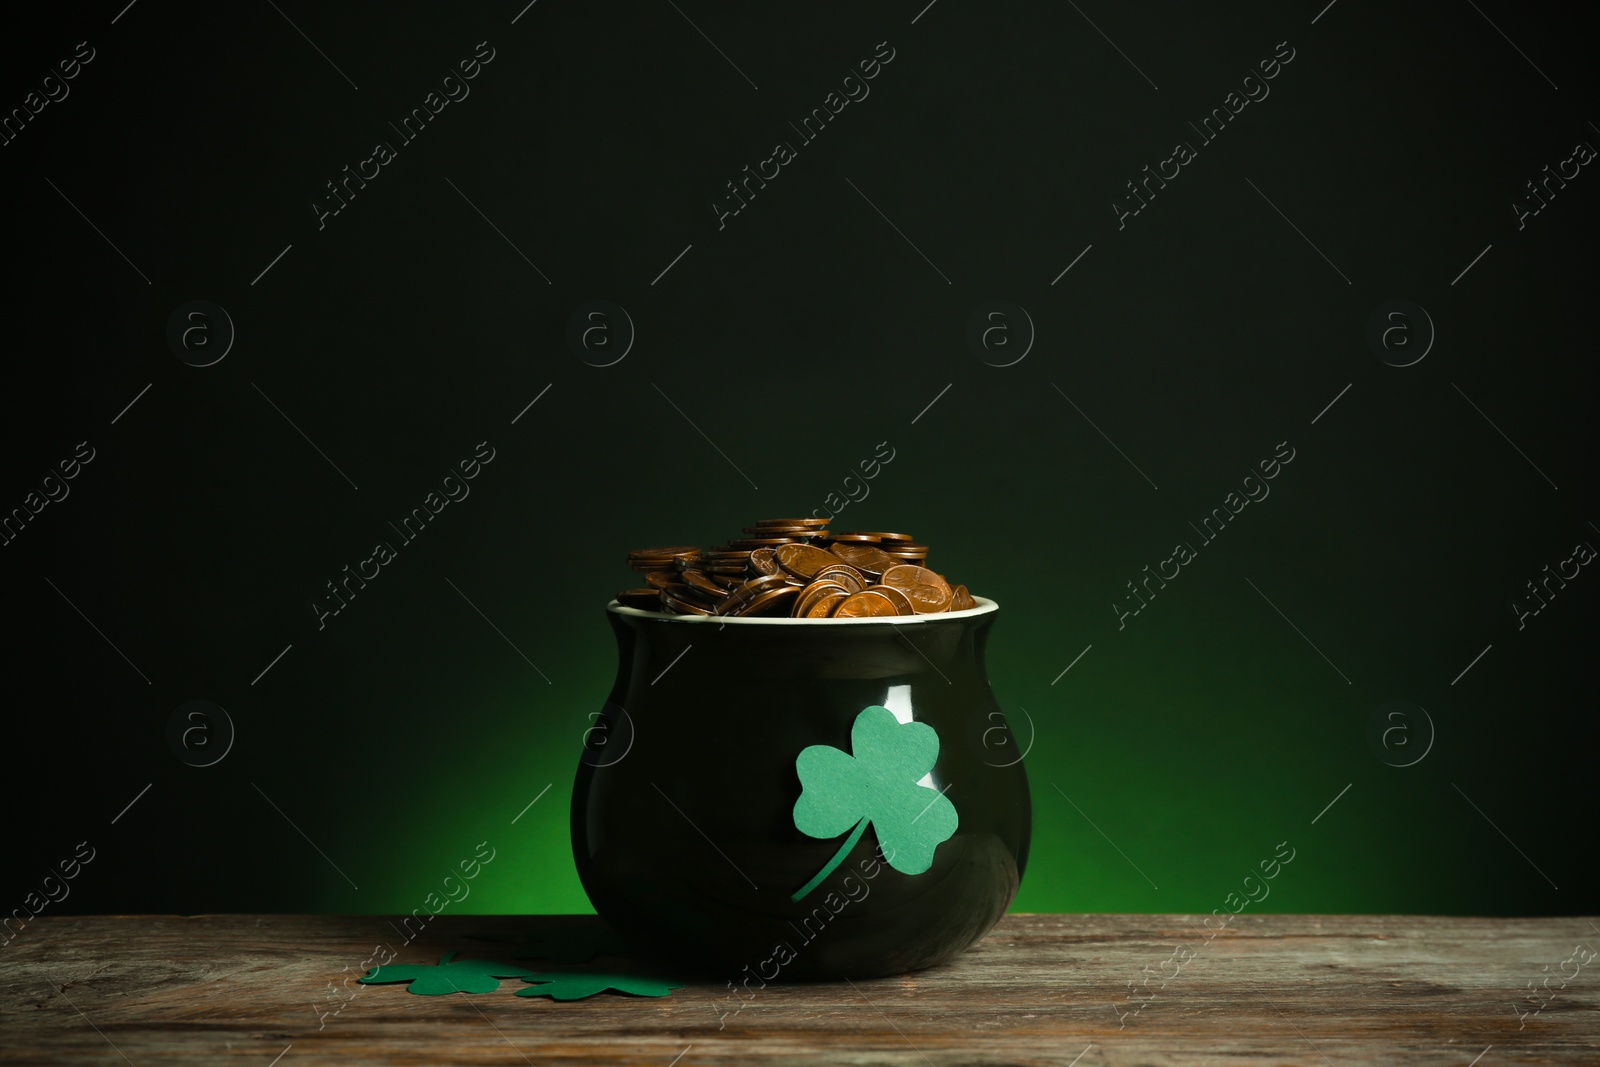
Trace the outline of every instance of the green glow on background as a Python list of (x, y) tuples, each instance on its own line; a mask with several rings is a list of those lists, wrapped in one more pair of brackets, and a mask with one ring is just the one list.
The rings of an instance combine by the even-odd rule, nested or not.
[[(623, 554), (642, 545), (722, 542), (756, 519), (811, 514), (885, 441), (896, 453), (835, 527), (909, 532), (930, 546), (933, 567), (1000, 605), (986, 666), (1016, 735), (1031, 716), (1032, 849), (1018, 910), (1210, 913), (1284, 840), (1297, 852), (1254, 910), (1542, 915), (1600, 911), (1592, 829), (1600, 699), (1593, 567), (1521, 629), (1509, 602), (1581, 537), (1600, 545), (1587, 296), (1600, 198), (1576, 186), (1520, 231), (1509, 200), (1587, 126), (1479, 19), (1394, 4), (1375, 23), (1337, 7), (1312, 30), (1277, 5), (1173, 6), (1150, 41), (1154, 93), (1066, 5), (1040, 4), (996, 20), (977, 5), (938, 5), (914, 26), (871, 5), (766, 9), (727, 33), (782, 43), (753, 93), (666, 5), (644, 5), (626, 33), (604, 5), (539, 4), (514, 28), (436, 3), (373, 27), (360, 10), (321, 12), (318, 41), (350, 41), (356, 94), (296, 38), (244, 33), (219, 50), (213, 25), (156, 4), (134, 8), (67, 103), (28, 125), (15, 201), (49, 205), (11, 235), (11, 350), (35, 357), (4, 425), (13, 508), (86, 436), (100, 454), (9, 548), (0, 588), (28, 639), (14, 647), (6, 910), (86, 838), (99, 856), (49, 913), (411, 912), (484, 840), (497, 852), (455, 912), (586, 912), (568, 841), (568, 804), (584, 731), (608, 695), (617, 663), (602, 605), (634, 581)], [(888, 37), (901, 52), (874, 90), (722, 231), (709, 206), (740, 167), (868, 45)], [(502, 54), (420, 140), (321, 230), (307, 206), (466, 46), (493, 33)], [(1302, 52), (1271, 93), (1122, 230), (1110, 203), (1274, 41), (1293, 35)], [(311, 603), (484, 440), (498, 457), (324, 627)], [(1298, 456), (1123, 629), (1111, 605), (1282, 441)], [(180, 363), (162, 336), (174, 308), (199, 297), (227, 307), (239, 340), (215, 367)], [(1367, 347), (1368, 315), (1398, 297), (1426, 307), (1439, 341), (1416, 366), (1391, 367)], [(167, 717), (192, 698), (225, 706), (238, 731), (226, 760), (196, 769), (168, 749)], [(1395, 769), (1367, 746), (1368, 716), (1393, 698), (1425, 706), (1437, 731), (1425, 760)], [(567, 347), (569, 316), (596, 298), (625, 306), (638, 336), (626, 359), (598, 368)], [(998, 368), (967, 347), (968, 316), (998, 298), (1025, 307), (1037, 334), (1025, 360)], [(6, 40), (24, 71), (86, 34), (72, 5), (46, 5)], [(1592, 69), (1586, 37), (1552, 27), (1512, 34), (1550, 72)], [(68, 204), (150, 275), (145, 285)], [(689, 64), (662, 34), (704, 52)]]
[[(1027, 707), (1038, 733), (1026, 760), (1035, 810), (1030, 863), (1013, 911), (1208, 913), (1220, 907), (1283, 841), (1296, 851), (1254, 911), (1482, 911), (1485, 895), (1527, 894), (1529, 875), (1460, 815), (1464, 802), (1434, 767), (1390, 768), (1375, 760), (1363, 742), (1364, 713), (1328, 665), (1251, 606), (1251, 590), (1233, 591), (1236, 620), (1217, 621), (1184, 648), (1189, 611), (1222, 593), (1228, 574), (1195, 576), (1138, 622), (1148, 640), (1182, 650), (1164, 659), (1162, 671), (1142, 671), (1113, 622), (1065, 678), (1049, 683), (1078, 650), (1056, 651), (1046, 629), (1023, 632), (1022, 610), (1004, 605), (988, 646), (992, 686), (1022, 741)], [(471, 885), (471, 897), (445, 912), (558, 913), (591, 911), (570, 858), (568, 807), (584, 729), (605, 698), (615, 665), (609, 629), (598, 609), (569, 636), (588, 653), (555, 659), (563, 684), (548, 686), (502, 645), (463, 641), (458, 679), (495, 662), (459, 699), (475, 709), (424, 740), (428, 772), (400, 777), (420, 787), (430, 780), (451, 783), (428, 803), (406, 802), (378, 836), (363, 818), (330, 848), (363, 872), (361, 893), (351, 894), (311, 864), (309, 877), (327, 890), (307, 903), (315, 910), (405, 913), (417, 907), (480, 841), (489, 841), (497, 856)], [(1242, 640), (1263, 642), (1275, 660), (1243, 680), (1228, 649)], [(1312, 820), (1348, 783), (1351, 788), (1313, 824)], [(511, 824), (547, 783), (549, 790)], [(732, 756), (708, 745), (707, 758)], [(1343, 775), (1324, 763), (1353, 768)]]

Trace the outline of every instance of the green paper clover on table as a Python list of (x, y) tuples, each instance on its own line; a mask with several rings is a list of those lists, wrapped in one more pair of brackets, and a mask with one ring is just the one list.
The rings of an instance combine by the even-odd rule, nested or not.
[(956, 809), (942, 791), (918, 784), (938, 759), (939, 739), (933, 727), (921, 722), (902, 723), (886, 708), (872, 704), (856, 715), (851, 734), (852, 755), (828, 745), (810, 745), (796, 758), (796, 769), (803, 788), (792, 813), (796, 828), (812, 837), (827, 839), (849, 832), (850, 836), (826, 866), (790, 899), (798, 901), (814, 890), (841, 863), (871, 823), (890, 866), (906, 874), (921, 874), (931, 867), (935, 849), (955, 833), (960, 823)]
[(490, 960), (466, 960), (451, 962), (456, 953), (451, 951), (442, 956), (438, 964), (377, 966), (357, 981), (364, 984), (409, 982), (408, 992), (419, 995), (442, 995), (456, 993), (488, 993), (499, 989), (499, 978), (519, 978), (527, 975), (527, 969), (518, 965)]
[(564, 972), (530, 973), (520, 975), (525, 981), (540, 983), (518, 990), (515, 995), (521, 997), (547, 996), (561, 1001), (581, 999), (609, 991), (633, 996), (652, 997), (665, 997), (674, 989), (683, 988), (682, 984), (640, 976), (589, 972), (570, 971)]

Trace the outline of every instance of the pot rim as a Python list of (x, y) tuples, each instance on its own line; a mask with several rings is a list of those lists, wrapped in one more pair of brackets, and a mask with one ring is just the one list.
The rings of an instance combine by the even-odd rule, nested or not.
[(885, 616), (850, 618), (830, 618), (812, 619), (785, 617), (749, 617), (681, 614), (666, 612), (657, 612), (624, 606), (614, 599), (605, 606), (608, 611), (627, 617), (687, 624), (780, 626), (795, 625), (814, 628), (818, 627), (887, 624), (897, 627), (944, 620), (962, 620), (997, 613), (999, 605), (991, 599), (974, 595), (977, 606), (971, 609), (905, 616)]

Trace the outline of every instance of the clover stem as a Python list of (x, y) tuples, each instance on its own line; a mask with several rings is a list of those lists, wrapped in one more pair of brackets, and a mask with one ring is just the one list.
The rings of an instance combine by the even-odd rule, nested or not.
[(803, 887), (791, 897), (791, 901), (798, 901), (817, 888), (819, 884), (839, 866), (861, 837), (869, 821), (869, 817), (863, 817), (857, 824), (849, 836), (838, 851), (822, 869)]

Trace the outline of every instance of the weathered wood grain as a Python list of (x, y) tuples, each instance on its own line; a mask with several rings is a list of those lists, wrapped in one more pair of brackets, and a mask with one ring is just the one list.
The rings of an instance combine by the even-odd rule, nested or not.
[[(1562, 964), (1579, 944), (1600, 950), (1600, 924), (1586, 918), (1502, 919), (1388, 916), (1242, 915), (1212, 937), (1193, 916), (1013, 915), (955, 963), (913, 975), (854, 983), (767, 986), (741, 1002), (714, 981), (697, 980), (663, 1000), (606, 996), (566, 1004), (512, 995), (523, 983), (508, 979), (495, 994), (419, 997), (398, 986), (358, 986), (352, 981), (378, 945), (388, 943), (399, 962), (435, 962), (444, 951), (494, 957), (493, 937), (526, 938), (554, 918), (441, 916), (410, 945), (382, 918), (323, 916), (41, 917), (0, 950), (0, 1063), (259, 1064), (350, 1064), (666, 1065), (733, 1064), (1123, 1065), (1256, 1064), (1473, 1064), (1600, 1063), (1600, 961)], [(1528, 986), (1549, 979), (1543, 1011), (1533, 1015)]]

